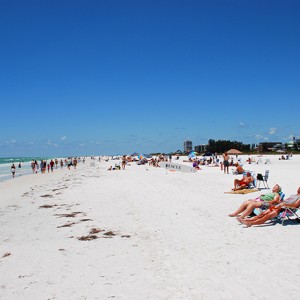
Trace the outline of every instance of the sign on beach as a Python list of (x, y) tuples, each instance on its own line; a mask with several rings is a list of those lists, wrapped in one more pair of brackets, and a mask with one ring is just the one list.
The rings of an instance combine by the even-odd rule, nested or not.
[(162, 168), (163, 168), (167, 169), (165, 170), (178, 171), (186, 173), (195, 173), (197, 170), (195, 168), (181, 164), (168, 162), (159, 162), (159, 166)]

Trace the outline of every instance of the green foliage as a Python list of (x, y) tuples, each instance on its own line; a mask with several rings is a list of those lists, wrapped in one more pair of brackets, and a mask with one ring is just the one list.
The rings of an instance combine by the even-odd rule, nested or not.
[(220, 140), (216, 141), (212, 139), (211, 138), (208, 142), (207, 152), (208, 151), (214, 153), (222, 153), (229, 150), (230, 149), (235, 149), (239, 150), (243, 152), (249, 152), (250, 150), (250, 144), (244, 144), (241, 142), (226, 140)]

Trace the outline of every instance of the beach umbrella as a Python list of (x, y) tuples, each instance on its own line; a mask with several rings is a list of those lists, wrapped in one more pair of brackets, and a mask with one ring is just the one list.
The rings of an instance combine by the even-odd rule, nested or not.
[(147, 158), (151, 158), (150, 155), (142, 153), (138, 155), (139, 159)]
[(196, 157), (196, 153), (193, 151), (191, 151), (188, 155), (189, 158), (192, 158)]
[(231, 149), (226, 152), (229, 154), (242, 154), (242, 152), (236, 149)]

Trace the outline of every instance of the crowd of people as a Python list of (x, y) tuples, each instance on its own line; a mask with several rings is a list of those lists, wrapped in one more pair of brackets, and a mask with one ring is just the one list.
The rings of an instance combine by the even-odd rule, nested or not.
[[(72, 157), (68, 157), (70, 158), (63, 159), (57, 160), (59, 159), (50, 159), (50, 161), (45, 160), (43, 159), (38, 162), (37, 160), (32, 160), (30, 166), (33, 174), (41, 173), (43, 174), (47, 172), (49, 173), (54, 171), (54, 169), (59, 169), (57, 168), (63, 169), (63, 167), (67, 167), (69, 170), (72, 166), (75, 170), (76, 168), (79, 160), (80, 162), (82, 158)], [(16, 167), (14, 163), (13, 163), (10, 168), (12, 175), (13, 179), (15, 177), (16, 171)], [(17, 167), (21, 168), (21, 161)], [(82, 161), (83, 162), (86, 160), (84, 159)]]
[[(229, 214), (230, 217), (236, 217), (239, 222), (249, 227), (255, 225), (263, 224), (267, 221), (272, 219), (280, 214), (284, 210), (288, 208), (299, 208), (300, 204), (300, 186), (298, 189), (296, 194), (290, 195), (285, 201), (281, 186), (277, 184), (275, 184), (270, 192), (262, 194), (254, 199), (250, 199), (242, 203), (233, 213)], [(234, 179), (232, 191), (236, 191), (246, 189), (253, 183), (255, 179), (250, 171), (245, 172), (244, 168), (238, 161), (234, 162), (226, 152), (222, 155), (223, 159), (221, 163), (217, 155), (204, 160), (196, 159), (192, 160), (193, 166), (196, 170), (201, 170), (200, 166), (205, 164), (209, 165), (213, 163), (221, 166), (221, 171), (224, 171), (225, 174), (229, 174), (229, 166), (235, 166), (236, 168), (233, 172), (233, 174), (243, 174), (242, 179)], [(76, 169), (78, 162), (85, 162), (85, 158), (70, 157), (65, 159), (50, 159), (50, 161), (44, 160), (38, 161), (34, 159), (31, 163), (31, 167), (32, 173), (37, 174), (38, 172), (45, 173), (53, 172), (55, 169), (67, 167), (69, 169), (73, 168)], [(137, 163), (143, 164), (147, 164), (150, 166), (159, 167), (159, 162), (164, 161), (172, 161), (172, 156), (159, 155), (148, 159), (144, 157), (140, 159)], [(120, 162), (116, 163), (114, 167), (110, 166), (107, 170), (125, 170), (126, 166), (132, 161), (132, 158), (125, 155), (119, 158)], [(16, 167), (14, 163), (10, 167), (13, 179), (15, 177), (16, 171)], [(260, 209), (261, 213), (257, 215), (252, 215), (256, 209)], [(22, 168), (21, 163), (19, 163), (18, 168)], [(99, 162), (102, 160), (99, 156)]]

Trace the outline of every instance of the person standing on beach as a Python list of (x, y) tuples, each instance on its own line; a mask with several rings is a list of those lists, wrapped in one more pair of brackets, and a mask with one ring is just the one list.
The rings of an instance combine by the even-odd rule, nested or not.
[(14, 162), (11, 167), (11, 172), (14, 179), (15, 175), (16, 168), (14, 164)]
[(35, 173), (37, 174), (39, 169), (39, 165), (37, 161), (35, 159)]
[(124, 171), (126, 164), (126, 158), (125, 154), (122, 158), (122, 168)]
[(54, 162), (51, 158), (50, 164), (51, 172), (53, 172), (54, 166)]
[(224, 162), (223, 160), (224, 171), (224, 175), (227, 171), (227, 174), (229, 174), (229, 156), (227, 152), (225, 152), (224, 154), (223, 152), (223, 156)]
[(35, 171), (35, 163), (32, 159), (31, 165), (32, 173), (36, 172)]
[(76, 157), (73, 159), (73, 166), (75, 170), (78, 162), (78, 161)]

